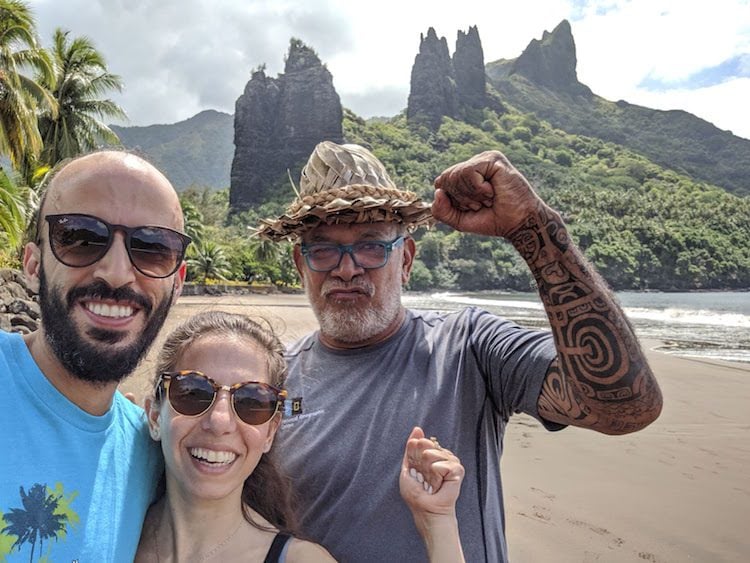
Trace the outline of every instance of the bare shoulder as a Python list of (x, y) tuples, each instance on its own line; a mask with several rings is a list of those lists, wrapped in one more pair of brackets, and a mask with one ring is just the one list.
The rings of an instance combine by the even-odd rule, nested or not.
[(299, 539), (293, 538), (290, 542), (286, 557), (287, 563), (328, 563), (336, 561), (324, 547), (316, 543)]

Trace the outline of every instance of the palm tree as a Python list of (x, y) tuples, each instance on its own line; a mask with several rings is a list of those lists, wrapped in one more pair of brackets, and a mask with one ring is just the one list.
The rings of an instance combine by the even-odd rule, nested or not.
[(27, 494), (21, 486), (20, 491), (23, 508), (12, 508), (2, 517), (9, 524), (0, 531), (4, 534), (18, 536), (11, 549), (18, 547), (18, 550), (25, 543), (31, 543), (30, 562), (34, 559), (35, 546), (38, 539), (41, 553), (43, 540), (55, 537), (66, 528), (66, 515), (54, 513), (58, 506), (58, 500), (56, 496), (47, 494), (46, 486), (38, 483), (32, 486)]
[(277, 262), (279, 259), (280, 253), (280, 246), (278, 243), (257, 237), (253, 237), (250, 242), (250, 245), (252, 256), (258, 263), (266, 263)]
[(32, 190), (14, 181), (5, 171), (0, 168), (0, 250), (14, 251), (19, 247), (23, 239), (24, 231), (27, 226), (27, 218), (32, 215), (38, 202), (38, 198)]
[(58, 29), (54, 32), (52, 52), (55, 76), (50, 80), (40, 77), (43, 84), (50, 89), (58, 107), (57, 113), (45, 112), (39, 118), (39, 128), (44, 144), (41, 160), (50, 165), (95, 148), (103, 143), (119, 144), (118, 136), (101, 120), (105, 118), (127, 119), (124, 110), (112, 100), (100, 98), (111, 90), (122, 91), (122, 81), (119, 76), (108, 72), (105, 60), (87, 37), (69, 38), (69, 32)]
[(196, 204), (182, 197), (180, 201), (183, 213), (185, 233), (191, 237), (194, 245), (199, 244), (204, 235), (204, 222), (203, 215)]
[(37, 81), (23, 74), (23, 70), (34, 70), (47, 84), (53, 80), (52, 64), (48, 52), (39, 46), (35, 31), (35, 23), (29, 8), (26, 4), (18, 0), (0, 0), (0, 154), (9, 156), (12, 166), (18, 170), (22, 169), (28, 160), (36, 157), (43, 146), (37, 124), (37, 109), (43, 109), (54, 115), (57, 108), (54, 100), (44, 86)]
[(187, 263), (193, 273), (193, 277), (201, 277), (204, 285), (208, 279), (219, 279), (224, 280), (231, 275), (229, 261), (221, 247), (213, 241), (205, 240), (191, 247), (191, 252), (192, 256), (188, 258)]

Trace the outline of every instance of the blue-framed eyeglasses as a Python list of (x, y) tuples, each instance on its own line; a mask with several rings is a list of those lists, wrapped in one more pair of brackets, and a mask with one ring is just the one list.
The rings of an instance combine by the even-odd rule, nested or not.
[(329, 272), (339, 267), (344, 254), (349, 254), (356, 266), (365, 269), (375, 269), (383, 267), (387, 262), (392, 250), (405, 242), (404, 236), (400, 236), (391, 241), (362, 241), (349, 245), (344, 245), (329, 243), (301, 244), (301, 251), (309, 268), (317, 272)]

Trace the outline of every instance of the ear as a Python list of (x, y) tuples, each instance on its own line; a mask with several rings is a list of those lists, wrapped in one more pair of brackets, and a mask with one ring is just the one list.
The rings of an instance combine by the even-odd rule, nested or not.
[(406, 285), (408, 283), (416, 254), (416, 245), (414, 240), (411, 236), (407, 236), (404, 241), (403, 250), (402, 275), (402, 285)]
[(187, 263), (183, 260), (180, 266), (175, 274), (175, 278), (173, 288), (173, 302), (180, 296), (184, 283), (186, 277), (187, 267)]
[(266, 453), (271, 449), (277, 431), (280, 425), (281, 421), (281, 414), (277, 413), (271, 420), (269, 424), (267, 437), (264, 445), (263, 452)]
[(301, 248), (300, 244), (295, 244), (293, 250), (293, 257), (295, 265), (299, 275), (302, 287), (304, 288), (305, 277), (304, 274), (305, 260), (301, 252)]
[(42, 264), (41, 249), (33, 242), (29, 242), (24, 246), (23, 265), (23, 269), (29, 289), (37, 293), (39, 292), (39, 274)]
[(147, 414), (150, 435), (153, 440), (158, 442), (161, 438), (160, 425), (160, 410), (150, 397), (145, 400), (145, 410)]

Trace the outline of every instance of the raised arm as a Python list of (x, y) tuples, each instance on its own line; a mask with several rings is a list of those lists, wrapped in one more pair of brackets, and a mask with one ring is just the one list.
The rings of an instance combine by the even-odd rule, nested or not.
[(399, 486), (402, 497), (411, 511), (417, 528), (424, 541), (431, 563), (460, 563), (464, 561), (455, 508), (464, 474), (464, 469), (457, 457), (433, 440), (425, 438), (422, 428), (413, 428), (406, 445), (399, 480)]
[(538, 402), (539, 412), (548, 421), (588, 428), (609, 434), (623, 434), (644, 428), (658, 417), (662, 406), (661, 392), (630, 325), (606, 284), (573, 243), (559, 214), (542, 201), (527, 181), (499, 151), (487, 151), (448, 169), (435, 181), (436, 192), (432, 210), (435, 218), (461, 231), (503, 237), (511, 242), (527, 263), (536, 281), (541, 299), (548, 316), (557, 350), (557, 357), (550, 365)]

